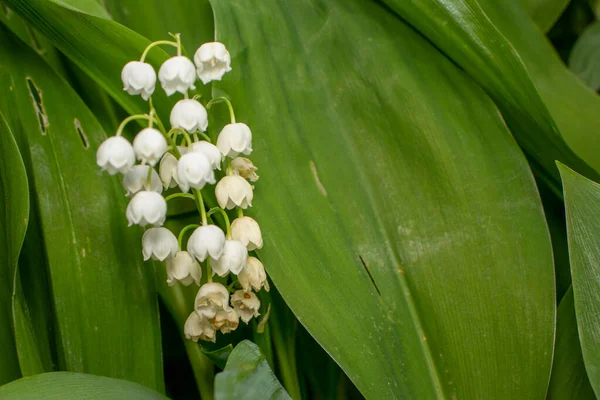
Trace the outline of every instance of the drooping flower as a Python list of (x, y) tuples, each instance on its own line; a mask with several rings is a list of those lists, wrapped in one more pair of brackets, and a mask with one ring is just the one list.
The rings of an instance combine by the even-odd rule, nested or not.
[(160, 178), (166, 189), (174, 187), (178, 185), (177, 171), (177, 167), (178, 161), (175, 156), (170, 153), (165, 153), (160, 162), (159, 167), (159, 172)]
[(220, 330), (224, 334), (231, 332), (237, 329), (239, 322), (239, 315), (231, 308), (227, 310), (220, 310), (216, 312), (215, 316), (210, 320), (215, 328)]
[(206, 141), (199, 141), (193, 143), (191, 147), (191, 152), (198, 152), (203, 154), (207, 157), (210, 162), (213, 169), (221, 169), (222, 155), (219, 149), (214, 145)]
[(256, 292), (260, 291), (261, 287), (264, 287), (266, 291), (270, 290), (265, 270), (261, 261), (254, 257), (249, 256), (247, 262), (246, 266), (238, 275), (238, 279), (244, 291), (250, 292), (253, 288)]
[(159, 226), (163, 224), (166, 218), (167, 206), (165, 199), (158, 193), (150, 191), (140, 191), (132, 198), (127, 207), (126, 212), (126, 216), (129, 222), (129, 226), (137, 224), (143, 227), (149, 224)]
[(137, 61), (131, 61), (125, 65), (121, 73), (121, 76), (124, 88), (130, 95), (136, 95), (141, 94), (141, 96), (144, 100), (148, 100), (155, 90), (156, 78), (157, 80), (156, 73), (152, 66), (149, 64)]
[(107, 171), (111, 176), (119, 172), (124, 174), (130, 170), (135, 163), (135, 153), (131, 144), (124, 138), (120, 136), (113, 136), (105, 140), (99, 147), (96, 154), (97, 164), (101, 169)]
[(237, 290), (231, 297), (231, 303), (235, 311), (246, 324), (254, 317), (258, 317), (260, 315), (258, 311), (260, 307), (260, 301), (254, 293), (250, 292), (246, 292), (242, 290)]
[(184, 94), (191, 89), (195, 89), (194, 83), (196, 79), (196, 73), (194, 65), (191, 60), (183, 56), (176, 56), (169, 59), (162, 64), (159, 70), (158, 77), (165, 92), (169, 96), (177, 92)]
[(255, 171), (258, 169), (252, 162), (252, 161), (247, 158), (241, 157), (237, 157), (231, 161), (231, 166), (234, 174), (238, 175), (252, 182), (256, 182), (259, 178)]
[(217, 225), (206, 225), (196, 228), (188, 240), (187, 245), (187, 250), (190, 255), (201, 262), (205, 261), (209, 257), (217, 259), (221, 256), (226, 240), (224, 232)]
[(245, 209), (252, 205), (253, 195), (253, 190), (251, 185), (246, 180), (239, 176), (235, 175), (223, 177), (217, 184), (215, 188), (215, 193), (219, 206), (224, 209), (234, 209), (236, 206)]
[(178, 281), (185, 286), (187, 286), (194, 282), (199, 286), (202, 273), (201, 268), (197, 261), (189, 255), (188, 251), (178, 251), (173, 258), (167, 259), (166, 268), (168, 277), (167, 282), (169, 286), (173, 286)]
[[(148, 175), (150, 166), (146, 165), (135, 165), (130, 171), (125, 174), (122, 182), (127, 194), (125, 195), (130, 196), (142, 190), (148, 190), (146, 187)], [(149, 190), (159, 193), (162, 193), (163, 187), (162, 183), (156, 171), (152, 168), (150, 186)]]
[(227, 71), (228, 73), (231, 69), (230, 65), (231, 61), (230, 55), (226, 48), (222, 43), (216, 42), (206, 43), (199, 47), (194, 56), (194, 60), (197, 70), (197, 74), (201, 81), (205, 84), (215, 80), (220, 80)]
[(200, 316), (206, 318), (213, 318), (216, 316), (217, 312), (222, 310), (228, 311), (232, 308), (229, 305), (229, 292), (222, 284), (214, 282), (210, 282), (201, 286), (196, 296), (194, 306), (195, 312)]
[(190, 314), (184, 325), (184, 333), (187, 339), (190, 339), (196, 342), (200, 339), (206, 341), (210, 341), (215, 342), (216, 329), (212, 323), (208, 319), (200, 317), (195, 311)]
[(167, 149), (167, 142), (164, 136), (159, 130), (152, 128), (145, 128), (136, 135), (133, 142), (133, 147), (136, 154), (137, 158), (153, 167), (163, 155)]
[(142, 238), (142, 251), (145, 261), (151, 258), (155, 260), (163, 261), (168, 258), (175, 256), (178, 251), (178, 241), (174, 234), (166, 228), (162, 227), (152, 228), (145, 231)]
[(232, 158), (236, 157), (241, 153), (248, 155), (252, 152), (252, 134), (250, 129), (245, 123), (232, 123), (224, 126), (217, 139), (217, 146), (223, 155)]
[(263, 244), (262, 234), (258, 223), (252, 218), (247, 216), (243, 216), (234, 220), (231, 226), (231, 230), (232, 238), (241, 242), (246, 246), (249, 251), (262, 248)]
[(177, 102), (171, 111), (170, 116), (170, 123), (172, 128), (180, 128), (192, 133), (196, 131), (205, 132), (208, 126), (208, 120), (207, 111), (201, 103), (192, 99), (184, 99)]
[(222, 277), (226, 276), (230, 272), (237, 275), (246, 265), (248, 254), (246, 247), (244, 244), (236, 240), (226, 240), (224, 245), (222, 254), (217, 258), (211, 256), (211, 265), (214, 273)]
[(180, 189), (184, 192), (188, 192), (190, 188), (201, 189), (208, 183), (213, 184), (215, 183), (215, 178), (213, 169), (209, 160), (203, 153), (193, 152), (189, 152), (181, 157), (178, 161), (177, 166), (177, 178)]

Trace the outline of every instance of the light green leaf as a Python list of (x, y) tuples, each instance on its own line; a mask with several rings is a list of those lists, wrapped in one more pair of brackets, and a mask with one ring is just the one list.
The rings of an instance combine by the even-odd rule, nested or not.
[(588, 379), (580, 346), (575, 313), (573, 292), (570, 287), (560, 303), (558, 310), (556, 340), (552, 373), (547, 396), (547, 400), (564, 400), (568, 399), (579, 400), (593, 400), (596, 398)]
[(554, 336), (554, 284), (551, 248), (539, 198), (527, 163), (492, 102), (478, 86), (413, 29), (376, 3), (350, 0), (310, 0), (292, 3), (281, 0), (216, 0), (211, 3), (215, 12), (217, 39), (229, 46), (233, 70), (216, 86), (230, 95), (238, 118), (254, 130), (253, 160), (261, 172), (250, 213), (261, 223), (265, 244), (259, 254), (280, 293), (303, 325), (344, 370), (367, 398), (383, 399), (400, 398), (541, 398), (546, 394)]
[(163, 391), (160, 333), (154, 283), (151, 270), (141, 263), (140, 230), (126, 227), (124, 212), (126, 201), (119, 179), (100, 172), (95, 161), (95, 150), (106, 137), (100, 125), (71, 88), (36, 55), (6, 29), (2, 28), (0, 77), (3, 86), (10, 89), (0, 94), (0, 108), (10, 119), (35, 190), (44, 242), (37, 245), (38, 251), (46, 254), (53, 296), (59, 359), (59, 368), (129, 379)]
[(116, 379), (86, 374), (66, 372), (55, 372), (42, 374), (20, 379), (4, 386), (0, 387), (0, 397), (4, 400), (79, 400), (83, 399), (106, 400), (166, 400), (166, 397), (139, 384), (123, 380)]
[(215, 380), (215, 400), (234, 400), (243, 398), (247, 400), (280, 399), (280, 400), (291, 399), (270, 368), (264, 356), (261, 352), (257, 345), (245, 339), (236, 346), (229, 357), (224, 371), (216, 375)]
[(600, 90), (600, 22), (596, 21), (585, 29), (585, 30), (577, 40), (570, 54), (569, 61), (569, 67), (591, 90), (596, 91)]
[[(548, 32), (559, 18), (570, 2), (570, 0), (520, 0), (521, 5), (543, 33)], [(519, 0), (511, 0), (514, 2), (519, 2)]]
[(587, 179), (559, 163), (559, 167), (563, 181), (565, 203), (567, 219), (567, 227), (575, 309), (580, 341), (587, 374), (596, 396), (600, 396), (600, 185)]

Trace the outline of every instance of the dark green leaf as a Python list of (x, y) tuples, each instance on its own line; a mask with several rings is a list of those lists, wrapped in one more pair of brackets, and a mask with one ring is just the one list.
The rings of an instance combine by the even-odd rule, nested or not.
[(595, 22), (588, 27), (580, 36), (574, 46), (569, 58), (569, 67), (591, 90), (596, 91), (600, 90), (600, 22)]

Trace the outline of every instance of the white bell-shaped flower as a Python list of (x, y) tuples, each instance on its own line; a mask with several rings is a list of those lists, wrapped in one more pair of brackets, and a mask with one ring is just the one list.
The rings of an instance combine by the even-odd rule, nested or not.
[(223, 44), (218, 42), (213, 42), (209, 43), (205, 43), (199, 47), (194, 56), (194, 62), (197, 68), (197, 72), (198, 76), (204, 84), (208, 83), (215, 80), (220, 80), (225, 73), (231, 71), (231, 58), (229, 52)]
[(232, 238), (241, 242), (246, 246), (249, 251), (262, 248), (263, 244), (262, 234), (258, 223), (252, 218), (247, 216), (243, 216), (235, 219), (231, 225), (231, 230)]
[(178, 185), (177, 170), (178, 161), (174, 155), (170, 153), (165, 153), (160, 162), (159, 167), (159, 173), (161, 181), (164, 185), (165, 189), (172, 188)]
[(196, 228), (188, 240), (187, 245), (187, 250), (190, 255), (202, 262), (206, 260), (209, 256), (212, 258), (219, 258), (223, 251), (226, 241), (224, 232), (217, 225), (206, 225)]
[(214, 184), (215, 180), (214, 171), (208, 158), (203, 153), (193, 152), (189, 152), (181, 157), (178, 161), (177, 166), (177, 178), (181, 192), (188, 192), (190, 188), (201, 190), (207, 183)]
[(200, 316), (206, 318), (214, 318), (218, 311), (225, 310), (223, 311), (228, 311), (232, 308), (229, 305), (229, 292), (222, 284), (214, 282), (210, 282), (201, 286), (201, 287), (196, 296), (194, 306), (195, 312)]
[(236, 157), (241, 153), (248, 155), (252, 152), (252, 134), (250, 129), (245, 123), (232, 123), (224, 126), (217, 139), (217, 146), (224, 156), (232, 158)]
[(195, 311), (190, 314), (184, 325), (184, 333), (186, 338), (192, 340), (196, 342), (200, 339), (205, 341), (209, 341), (216, 342), (216, 330), (212, 322), (211, 323), (208, 319), (200, 317)]
[(144, 100), (148, 100), (155, 90), (156, 78), (157, 80), (156, 72), (150, 64), (137, 61), (131, 61), (125, 65), (121, 73), (121, 76), (124, 88), (130, 95), (136, 95), (141, 94), (141, 96)]
[(217, 201), (221, 208), (230, 210), (236, 207), (236, 206), (245, 209), (252, 205), (253, 195), (253, 190), (251, 185), (246, 180), (239, 176), (235, 175), (223, 177), (217, 184), (215, 188), (215, 193)]
[(260, 301), (254, 293), (250, 292), (246, 292), (242, 290), (238, 290), (232, 294), (231, 299), (231, 304), (236, 312), (242, 320), (247, 324), (253, 317), (257, 317), (260, 315), (258, 311), (260, 307)]
[(199, 286), (202, 273), (201, 268), (197, 261), (189, 255), (188, 251), (178, 251), (173, 258), (167, 259), (166, 266), (167, 275), (168, 277), (167, 282), (169, 286), (173, 286), (178, 281), (185, 286), (187, 286), (194, 282)]
[(250, 159), (242, 157), (237, 157), (231, 161), (231, 166), (234, 174), (238, 175), (252, 182), (256, 182), (259, 178), (255, 171), (257, 171), (258, 168), (254, 166), (253, 162)]
[(192, 99), (184, 99), (177, 102), (171, 111), (170, 116), (170, 123), (172, 128), (180, 128), (192, 133), (196, 131), (205, 132), (208, 126), (208, 118), (207, 111), (201, 103)]
[(191, 152), (198, 152), (203, 154), (207, 157), (210, 162), (213, 169), (221, 169), (222, 155), (219, 149), (214, 145), (206, 141), (199, 141), (193, 143), (191, 147)]
[(136, 224), (143, 227), (149, 224), (159, 226), (163, 224), (166, 218), (167, 208), (167, 203), (160, 193), (149, 191), (140, 191), (132, 198), (127, 207), (126, 212), (126, 216), (129, 222), (129, 226)]
[(244, 291), (250, 292), (253, 288), (256, 292), (260, 291), (261, 287), (264, 287), (266, 291), (269, 291), (270, 289), (265, 270), (261, 261), (254, 257), (249, 256), (247, 262), (246, 266), (238, 275), (238, 279)]
[(158, 130), (153, 128), (145, 128), (136, 135), (133, 142), (133, 147), (136, 154), (137, 158), (144, 162), (153, 166), (157, 163), (166, 151), (168, 145), (166, 140), (162, 133)]
[(165, 92), (169, 96), (177, 92), (184, 94), (191, 89), (195, 89), (194, 83), (196, 79), (196, 73), (194, 64), (187, 57), (181, 56), (177, 56), (169, 59), (162, 64), (159, 70), (158, 77)]
[(124, 174), (130, 170), (135, 163), (135, 153), (131, 144), (124, 138), (120, 136), (113, 136), (105, 140), (99, 147), (96, 154), (97, 165), (103, 170), (106, 170), (111, 176), (119, 172)]
[(155, 260), (162, 261), (168, 258), (175, 256), (179, 249), (177, 239), (173, 233), (169, 229), (162, 227), (152, 228), (145, 231), (142, 238), (142, 251), (145, 261), (151, 258)]
[[(150, 166), (146, 165), (135, 165), (131, 170), (124, 175), (123, 184), (128, 196), (130, 196), (142, 190), (149, 190), (146, 187), (149, 170)], [(151, 174), (150, 190), (158, 193), (162, 193), (163, 187), (161, 180), (157, 172), (153, 168)]]
[(231, 308), (227, 310), (221, 310), (217, 311), (214, 317), (210, 319), (210, 320), (215, 328), (220, 330), (224, 334), (231, 332), (237, 329), (239, 325), (239, 315)]
[(247, 248), (240, 241), (234, 240), (226, 240), (222, 254), (217, 258), (211, 256), (211, 264), (213, 273), (223, 277), (227, 275), (230, 272), (236, 275), (246, 266), (248, 254)]

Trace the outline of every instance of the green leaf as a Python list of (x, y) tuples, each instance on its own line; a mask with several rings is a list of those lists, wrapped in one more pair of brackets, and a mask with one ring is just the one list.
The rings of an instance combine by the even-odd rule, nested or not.
[(600, 22), (597, 21), (589, 25), (577, 40), (569, 57), (569, 68), (585, 83), (587, 87), (596, 92), (600, 89), (600, 53), (599, 49), (600, 43)]
[(142, 264), (140, 248), (140, 230), (126, 227), (125, 200), (119, 179), (100, 172), (95, 161), (95, 150), (106, 137), (100, 125), (71, 88), (36, 55), (6, 29), (2, 29), (0, 77), (3, 87), (11, 88), (0, 95), (0, 109), (9, 117), (34, 187), (43, 235), (43, 243), (37, 243), (37, 251), (46, 253), (51, 283), (56, 324), (59, 368), (129, 379), (163, 391), (160, 333), (154, 283), (151, 270)]
[(588, 399), (593, 400), (596, 398), (591, 386), (586, 372), (579, 340), (574, 304), (573, 290), (570, 287), (560, 303), (558, 310), (556, 340), (552, 373), (547, 396), (547, 400), (560, 400), (571, 399), (584, 400)]
[(29, 208), (29, 200), (26, 171), (19, 151), (12, 133), (2, 113), (0, 113), (0, 166), (0, 259), (0, 307), (0, 349), (2, 349), (2, 361), (0, 365), (0, 384), (16, 379), (21, 376), (11, 322), (13, 283), (16, 266), (27, 227)]
[(243, 398), (248, 400), (279, 399), (291, 399), (270, 368), (264, 356), (261, 352), (257, 345), (245, 339), (236, 346), (229, 357), (224, 371), (216, 375), (215, 380), (215, 400), (231, 400)]
[(597, 396), (600, 396), (600, 184), (591, 181), (559, 163), (559, 167), (563, 181), (570, 257), (574, 299), (576, 317), (583, 357), (590, 382)]
[(549, 31), (559, 18), (570, 2), (570, 0), (520, 0), (521, 5), (528, 14), (530, 18), (534, 21), (541, 31), (545, 33)]
[(150, 389), (139, 384), (123, 380), (116, 379), (86, 374), (66, 372), (53, 372), (20, 379), (4, 386), (0, 387), (0, 398), (7, 400), (36, 400), (40, 399), (51, 400), (78, 400), (83, 399), (106, 400), (119, 400), (123, 399), (132, 400), (167, 400), (164, 396)]
[[(513, 36), (522, 36), (521, 41), (529, 40), (529, 32), (523, 32), (521, 25), (514, 27), (517, 23), (511, 14), (516, 8), (538, 36), (542, 36), (518, 3), (493, 0), (384, 0), (384, 2), (447, 54), (484, 88), (496, 103), (517, 141), (531, 160), (535, 171), (556, 193), (560, 194), (560, 180), (554, 164), (556, 159), (592, 178), (600, 177), (598, 173), (583, 162), (580, 157), (600, 172), (600, 162), (594, 153), (584, 148), (575, 148), (577, 155), (567, 146), (553, 118), (554, 114), (542, 100), (513, 42)], [(499, 23), (513, 25), (512, 31), (497, 28)], [(540, 49), (531, 49), (532, 53), (538, 53)], [(560, 131), (569, 139), (569, 132), (564, 132)], [(544, 68), (548, 69), (548, 64), (544, 64)], [(542, 53), (547, 50), (542, 46)]]
[(554, 282), (551, 246), (539, 199), (528, 165), (495, 107), (482, 89), (413, 29), (376, 3), (354, 0), (310, 0), (292, 3), (280, 0), (216, 0), (211, 3), (215, 12), (217, 40), (226, 44), (232, 56), (232, 70), (215, 86), (230, 94), (238, 118), (254, 130), (253, 160), (261, 172), (250, 213), (261, 225), (265, 244), (259, 255), (282, 296), (298, 318), (320, 345), (335, 359), (367, 398), (541, 398), (546, 394), (554, 336)]

